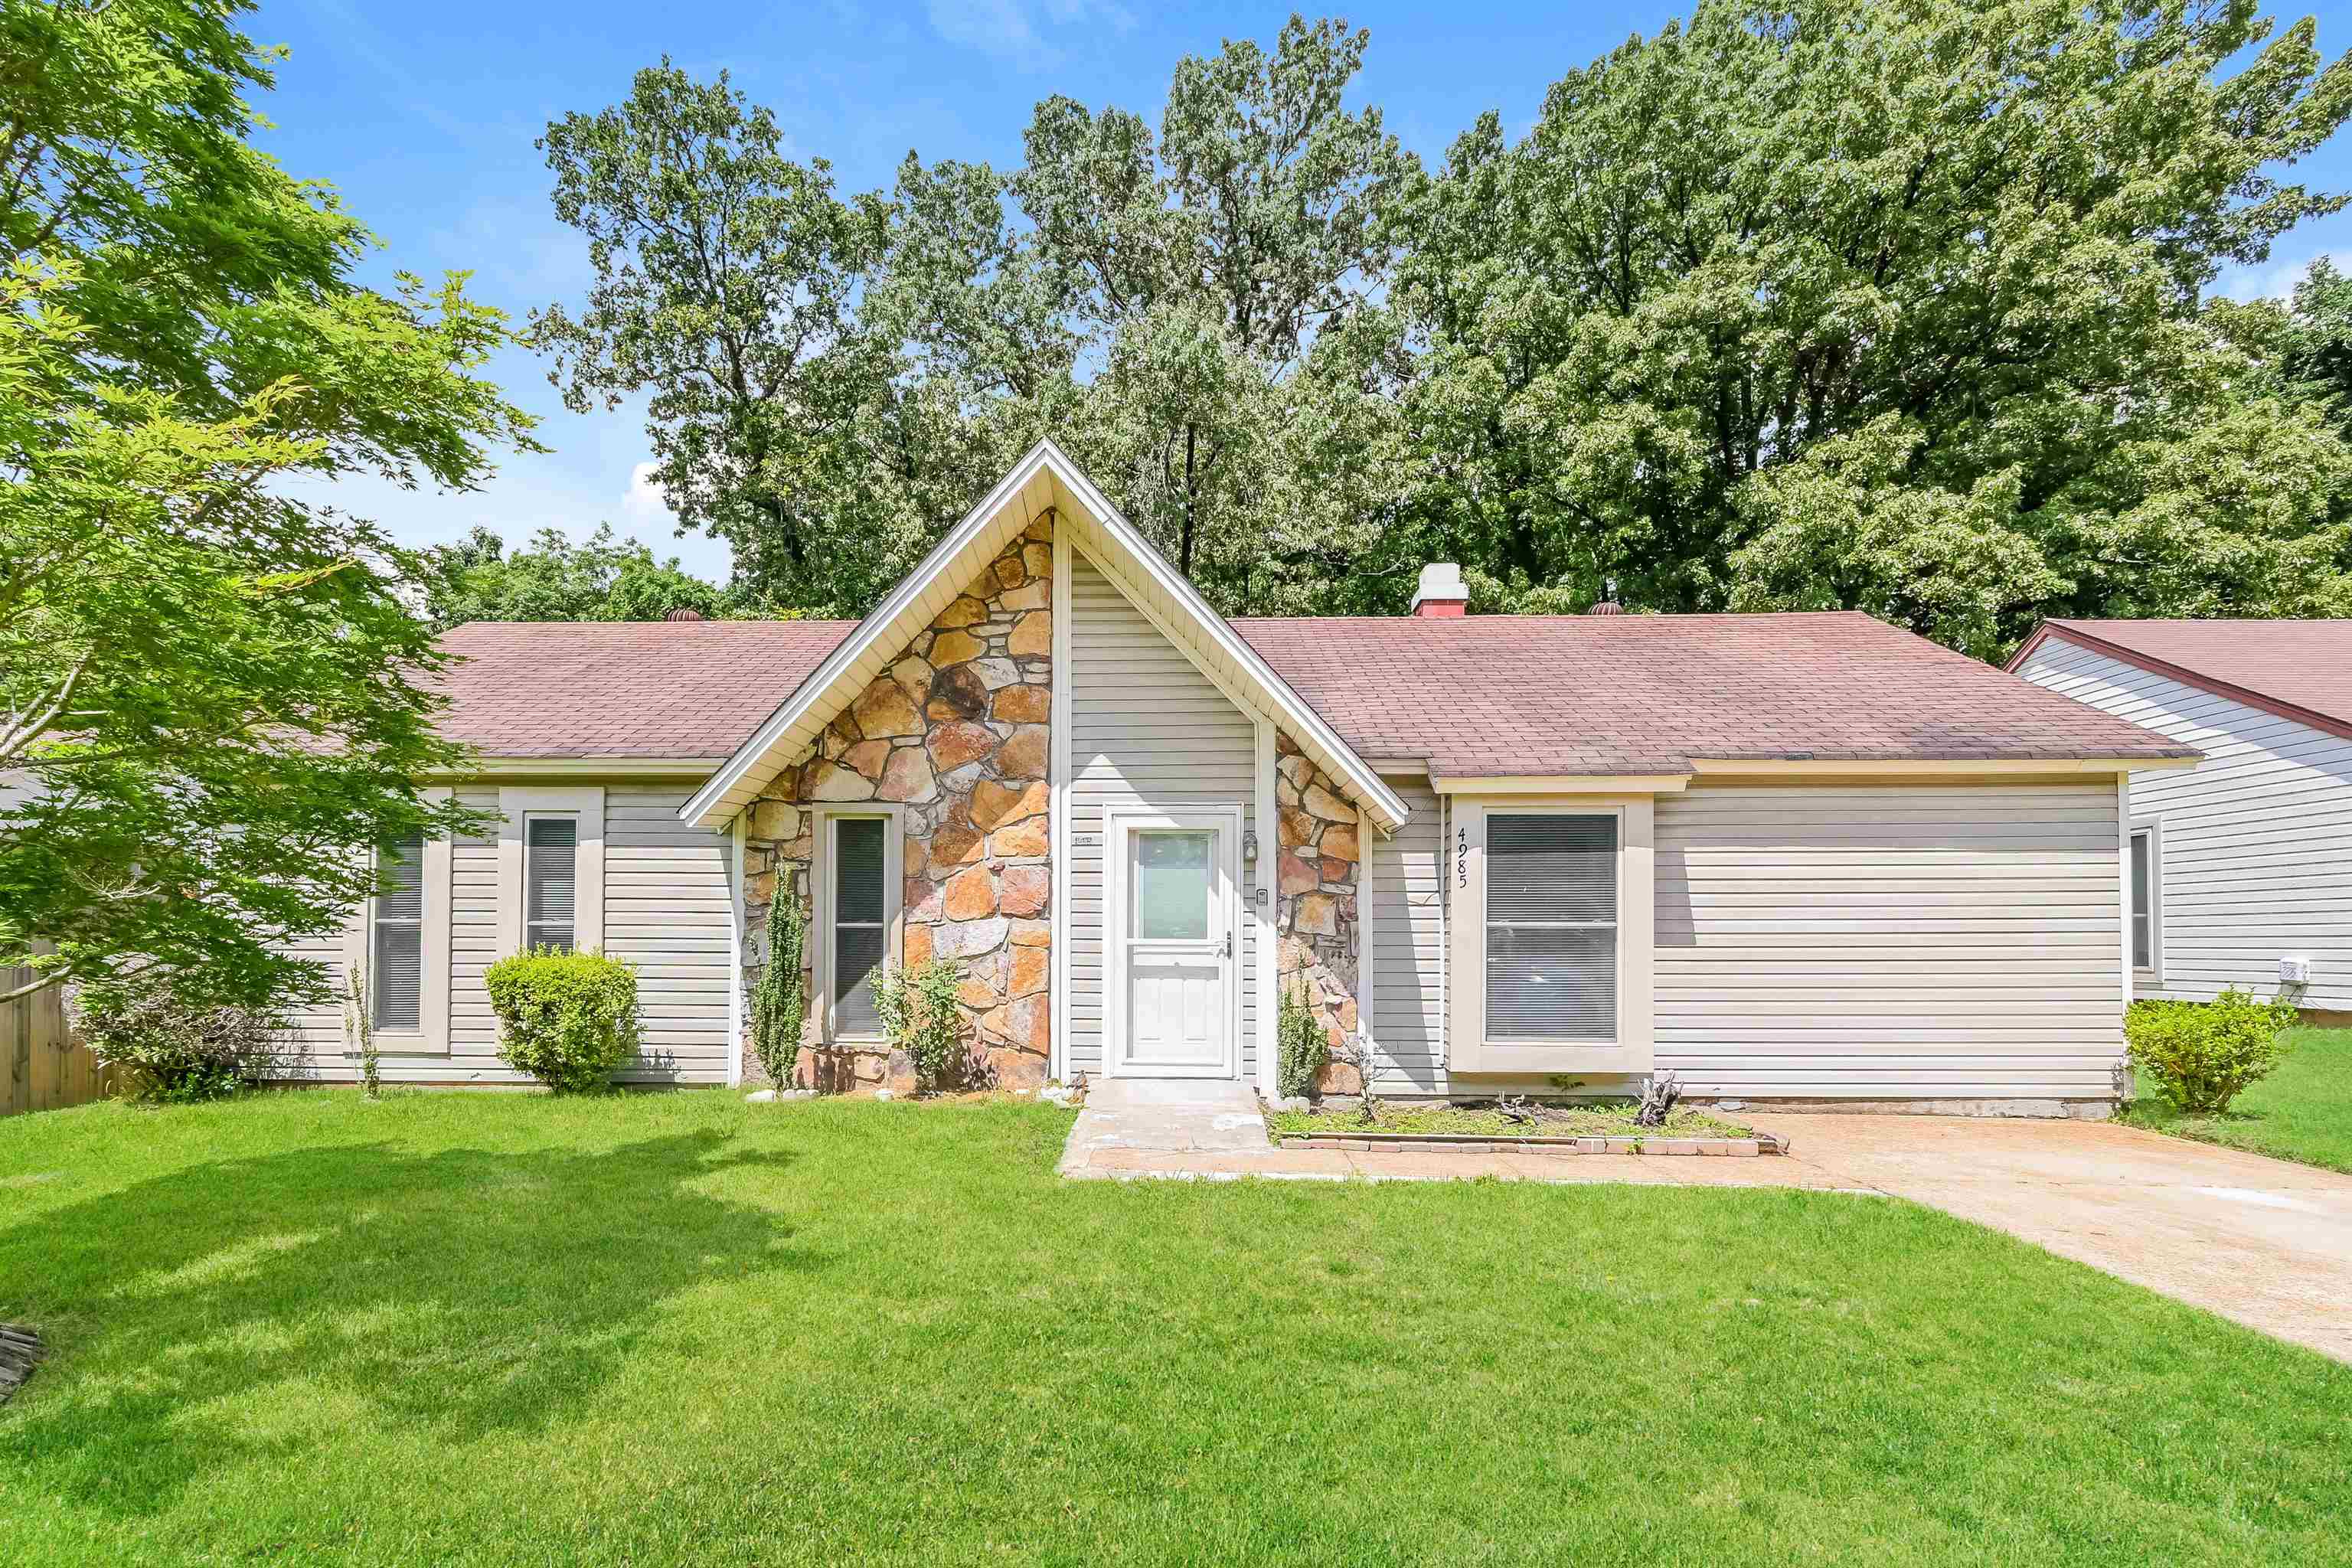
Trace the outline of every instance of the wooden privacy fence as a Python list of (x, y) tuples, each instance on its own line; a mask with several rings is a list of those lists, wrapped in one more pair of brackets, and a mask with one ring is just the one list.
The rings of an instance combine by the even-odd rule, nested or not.
[[(112, 1082), (87, 1048), (70, 1037), (67, 1024), (62, 986), (52, 985), (0, 1005), (0, 1068), (5, 1068), (5, 1078), (0, 1079), (0, 1115), (67, 1107), (101, 1099)], [(34, 972), (22, 967), (0, 967), (0, 994), (30, 982)]]

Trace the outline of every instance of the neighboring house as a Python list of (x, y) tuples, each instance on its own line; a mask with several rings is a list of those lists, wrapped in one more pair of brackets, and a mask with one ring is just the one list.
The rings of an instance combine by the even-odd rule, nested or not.
[(2328, 1022), (2352, 1023), (2352, 620), (2050, 620), (2021, 649), (2009, 667), (2026, 679), (2198, 749), (2206, 758), (2191, 770), (2134, 773), (2129, 795), (2135, 994), (2203, 1001), (2231, 985), (2266, 997), (2284, 989)]
[[(1279, 998), (1300, 994), (1335, 1037), (1370, 1036), (1386, 1091), (1445, 1096), (1575, 1085), (1608, 1092), (1669, 1068), (1703, 1097), (2097, 1109), (2114, 1097), (2125, 983), (2118, 804), (2124, 770), (2193, 762), (2194, 751), (1859, 615), (1467, 617), (1457, 571), (1433, 567), (1411, 617), (1229, 621), (1215, 614), (1055, 447), (1042, 444), (862, 623), (469, 626), (457, 630), (447, 731), (483, 753), (478, 770), (445, 784), (505, 818), (492, 837), (407, 847), (408, 892), (380, 901), (350, 946), (377, 951), (373, 1000), (387, 1079), (506, 1081), (481, 985), (485, 964), (532, 940), (598, 945), (639, 965), (647, 1035), (633, 1081), (737, 1082), (751, 1075), (740, 1020), (771, 898), (788, 887), (810, 908), (810, 1073), (851, 1088), (904, 1077), (876, 1026), (871, 984), (881, 964), (959, 959), (972, 1035), (1006, 1086), (1086, 1075), (1238, 1079), (1273, 1089)], [(337, 1019), (307, 1021), (318, 1072), (347, 1076)]]

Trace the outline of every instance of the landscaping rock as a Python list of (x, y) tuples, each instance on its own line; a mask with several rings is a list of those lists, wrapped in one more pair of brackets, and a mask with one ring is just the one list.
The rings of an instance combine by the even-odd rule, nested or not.
[(37, 1336), (29, 1327), (12, 1324), (0, 1324), (0, 1403), (4, 1403), (30, 1378), (36, 1365), (46, 1354)]

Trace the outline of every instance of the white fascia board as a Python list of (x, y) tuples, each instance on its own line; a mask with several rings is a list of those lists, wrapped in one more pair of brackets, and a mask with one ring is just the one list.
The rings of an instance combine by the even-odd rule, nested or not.
[(646, 758), (630, 756), (545, 757), (482, 755), (467, 767), (427, 773), (423, 778), (457, 783), (470, 779), (535, 777), (646, 778), (698, 778), (706, 776), (719, 763), (713, 758)]
[(1304, 748), (1342, 777), (1360, 805), (1369, 809), (1380, 827), (1391, 830), (1410, 817), (1410, 808), (1307, 702), (1299, 697), (1130, 523), (1050, 440), (1040, 442), (1040, 449), (1053, 459), (1056, 477), (1091, 518), (1098, 532), (1117, 543), (1131, 561), (1194, 620), (1219, 652), (1233, 661), (1264, 693), (1268, 707), (1289, 724)]
[(719, 769), (678, 813), (681, 819), (697, 826), (714, 827), (727, 821), (752, 797), (734, 798), (783, 738), (822, 707), (826, 710), (819, 728), (847, 697), (830, 701), (835, 685), (885, 637), (910, 638), (915, 628), (899, 629), (898, 623), (919, 607), (923, 594), (960, 560), (969, 546), (1059, 453), (1042, 441), (971, 511), (932, 550)]

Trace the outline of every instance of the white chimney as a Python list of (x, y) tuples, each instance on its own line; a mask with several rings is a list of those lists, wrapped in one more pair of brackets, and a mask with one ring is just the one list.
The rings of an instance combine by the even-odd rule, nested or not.
[(1421, 572), (1412, 610), (1412, 616), (1423, 617), (1458, 617), (1465, 615), (1468, 592), (1457, 563), (1437, 563), (1424, 565)]

